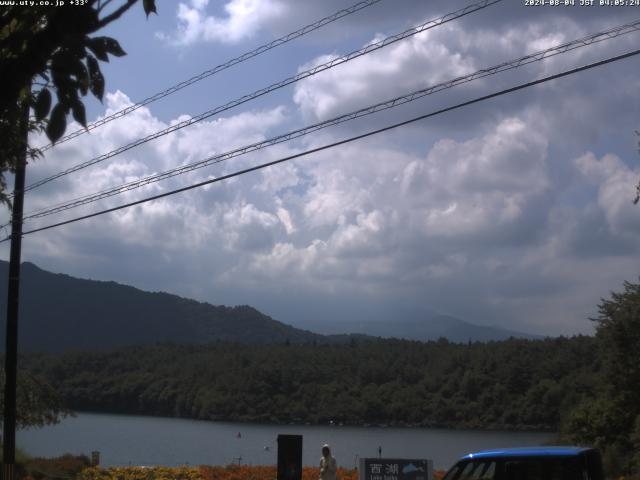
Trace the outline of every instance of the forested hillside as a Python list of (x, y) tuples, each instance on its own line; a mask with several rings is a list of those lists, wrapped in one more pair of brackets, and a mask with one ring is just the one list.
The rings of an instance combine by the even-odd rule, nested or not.
[[(20, 350), (24, 352), (59, 352), (75, 350), (106, 350), (125, 346), (148, 345), (164, 342), (205, 344), (216, 341), (237, 342), (248, 344), (289, 342), (295, 344), (320, 343), (346, 343), (352, 337), (361, 338), (370, 328), (373, 336), (398, 336), (415, 339), (436, 339), (442, 336), (455, 341), (503, 339), (526, 336), (522, 333), (493, 327), (475, 325), (452, 317), (432, 316), (413, 318), (403, 317), (402, 312), (391, 312), (383, 330), (379, 328), (382, 324), (366, 324), (364, 328), (350, 329), (348, 324), (329, 335), (322, 335), (278, 321), (248, 305), (232, 307), (205, 303), (162, 292), (148, 292), (129, 286), (116, 283), (75, 278), (68, 275), (48, 272), (26, 261), (22, 266), (20, 306)], [(6, 311), (8, 263), (0, 260), (0, 311)], [(4, 329), (0, 329), (0, 345), (4, 345)]]
[(594, 337), (577, 337), (540, 340), (512, 340), (487, 343), (455, 344), (443, 341), (423, 343), (393, 340), (360, 341), (345, 345), (270, 345), (252, 346), (222, 343), (205, 346), (161, 346), (128, 348), (110, 352), (28, 356), (24, 365), (56, 387), (71, 408), (82, 410), (186, 417), (204, 419), (270, 422), (295, 422), (440, 426), (464, 428), (535, 429), (557, 429), (565, 411), (578, 403), (597, 381), (599, 366)]
[[(30, 263), (24, 263), (22, 267), (20, 322), (20, 351), (58, 351), (100, 349), (110, 349), (122, 346), (152, 344), (169, 341), (179, 343), (205, 343), (218, 340), (251, 343), (281, 342), (304, 343), (316, 341), (348, 341), (340, 337), (327, 338), (277, 321), (249, 306), (216, 306), (161, 292), (147, 292), (114, 282), (93, 281), (45, 271)], [(8, 262), (0, 261), (0, 312), (6, 308)], [(0, 329), (0, 344), (4, 345), (4, 329)]]

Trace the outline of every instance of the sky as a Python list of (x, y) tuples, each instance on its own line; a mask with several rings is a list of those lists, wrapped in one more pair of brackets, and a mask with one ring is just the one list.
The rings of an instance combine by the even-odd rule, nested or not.
[[(483, 102), (249, 174), (103, 216), (25, 236), (22, 258), (50, 271), (99, 280), (112, 280), (150, 291), (164, 291), (214, 304), (253, 306), (276, 319), (297, 326), (316, 326), (324, 322), (425, 320), (435, 311), (481, 325), (493, 325), (540, 335), (592, 334), (599, 300), (639, 277), (640, 205), (633, 205), (640, 167), (636, 130), (640, 130), (638, 56)], [(569, 6), (526, 6), (524, 1), (506, 0), (323, 72), (26, 193), (25, 213), (252, 143), (640, 18), (639, 7)], [(103, 103), (86, 97), (91, 122), (352, 4), (336, 0), (157, 0), (158, 14), (146, 20), (140, 4), (103, 33), (117, 39), (128, 55), (102, 64), (107, 89)], [(53, 149), (28, 166), (28, 184), (364, 46), (468, 5), (465, 1), (382, 0), (368, 8), (207, 79)], [(25, 223), (26, 230), (167, 191), (323, 145), (637, 48), (639, 31), (450, 89), (389, 110), (60, 214)], [(8, 245), (0, 245), (0, 258), (8, 259)], [(31, 144), (42, 145), (46, 140), (34, 137)]]

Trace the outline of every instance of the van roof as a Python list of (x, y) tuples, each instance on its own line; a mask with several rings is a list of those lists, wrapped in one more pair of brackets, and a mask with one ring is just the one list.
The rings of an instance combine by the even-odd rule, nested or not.
[(545, 446), (543, 447), (530, 447), (508, 448), (487, 450), (468, 454), (462, 458), (465, 459), (486, 458), (505, 457), (533, 457), (556, 456), (576, 456), (593, 449), (573, 446)]

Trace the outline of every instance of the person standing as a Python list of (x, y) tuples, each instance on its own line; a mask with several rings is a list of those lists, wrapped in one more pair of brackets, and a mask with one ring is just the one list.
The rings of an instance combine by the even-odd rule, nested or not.
[(337, 480), (337, 464), (335, 458), (331, 455), (331, 451), (329, 445), (325, 444), (322, 448), (322, 457), (320, 460), (320, 473), (319, 480)]

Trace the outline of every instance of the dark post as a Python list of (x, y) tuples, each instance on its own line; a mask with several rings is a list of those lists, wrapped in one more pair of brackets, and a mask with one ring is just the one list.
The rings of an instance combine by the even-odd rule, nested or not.
[(279, 434), (277, 438), (278, 448), (277, 480), (301, 480), (302, 476), (302, 435), (289, 435)]
[(20, 132), (24, 140), (24, 149), (15, 167), (14, 193), (12, 215), (8, 288), (5, 357), (4, 416), (3, 425), (3, 480), (14, 480), (15, 447), (16, 411), (17, 350), (18, 336), (18, 321), (21, 251), (24, 191), (25, 178), (28, 128), (28, 104), (25, 99), (25, 114), (23, 118), (23, 123), (20, 127)]

